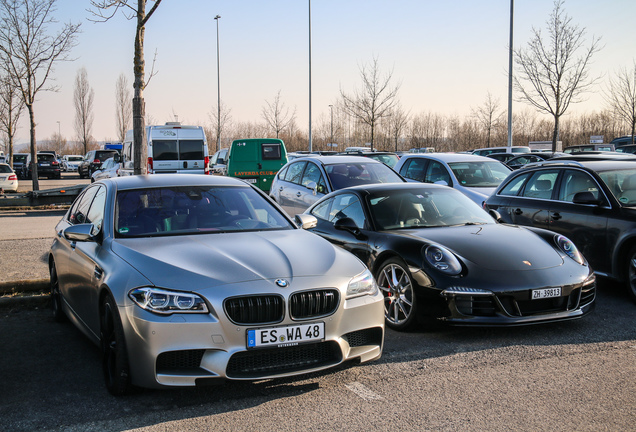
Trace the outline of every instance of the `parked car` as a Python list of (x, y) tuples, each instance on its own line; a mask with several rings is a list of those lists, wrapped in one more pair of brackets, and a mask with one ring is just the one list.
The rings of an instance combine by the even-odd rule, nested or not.
[(24, 164), (26, 163), (27, 157), (30, 155), (27, 153), (14, 153), (13, 156), (13, 169), (19, 179), (23, 179), (22, 175)]
[(405, 178), (427, 183), (435, 183), (452, 187), (462, 192), (481, 206), (483, 202), (507, 176), (512, 170), (504, 164), (489, 157), (466, 154), (431, 153), (427, 154), (409, 154), (402, 157), (394, 169)]
[(636, 156), (633, 154), (623, 152), (603, 151), (587, 151), (583, 152), (575, 152), (564, 156), (554, 157), (550, 160), (557, 161), (569, 160), (574, 161), (582, 161), (605, 160), (627, 160), (636, 161)]
[(552, 158), (557, 157), (567, 156), (567, 154), (560, 152), (534, 152), (532, 153), (515, 155), (506, 162), (505, 162), (507, 166), (514, 170), (518, 169), (521, 167), (530, 163), (541, 162)]
[(615, 148), (613, 144), (586, 144), (582, 145), (576, 145), (565, 147), (563, 150), (564, 153), (574, 153), (592, 151), (615, 151)]
[(119, 177), (120, 163), (115, 161), (112, 157), (104, 161), (100, 169), (94, 172), (91, 177), (91, 183), (100, 180), (107, 178)]
[[(48, 152), (39, 152), (36, 154), (37, 160), (37, 169), (38, 177), (56, 178), (57, 179), (61, 178), (61, 172), (60, 165), (55, 156), (55, 154)], [(27, 179), (32, 179), (32, 171), (31, 154), (27, 154), (27, 157), (22, 167), (22, 178)]]
[[(325, 369), (353, 360), (364, 362), (380, 358), (384, 337), (383, 298), (370, 272), (357, 258), (319, 237), (298, 228), (262, 191), (240, 180), (228, 177), (188, 174), (114, 177), (91, 184), (78, 196), (58, 225), (48, 258), (54, 319), (69, 319), (102, 349), (102, 363), (107, 390), (116, 395), (127, 393), (133, 386), (150, 387), (191, 386), (229, 379), (256, 380), (292, 376)], [(312, 216), (299, 216), (299, 224), (307, 229), (317, 222)]]
[(392, 152), (370, 151), (349, 151), (342, 154), (349, 155), (355, 155), (367, 157), (377, 160), (392, 168), (394, 168), (399, 160), (397, 153)]
[(0, 163), (0, 191), (9, 192), (17, 192), (19, 184), (17, 176), (9, 164), (4, 163)]
[(519, 169), (508, 178), (486, 202), (486, 208), (498, 211), (504, 222), (508, 223), (548, 229), (567, 236), (576, 244), (597, 274), (624, 282), (636, 303), (636, 162), (612, 160), (602, 161), (565, 161), (548, 161)]
[[(518, 153), (499, 152), (497, 153), (492, 153), (485, 155), (488, 157), (499, 161), (504, 163), (520, 154)], [(525, 154), (526, 153), (521, 153), (521, 154)]]
[(388, 184), (365, 185), (340, 190), (326, 196), (305, 212), (317, 218), (318, 224), (309, 230), (358, 256), (373, 273), (384, 296), (386, 325), (398, 330), (409, 329), (420, 315), (459, 325), (521, 325), (579, 318), (593, 310), (595, 295), (595, 276), (583, 257), (566, 237), (546, 230), (497, 224), (489, 214), (459, 191), (441, 185), (409, 183), (405, 185)]
[(107, 150), (92, 150), (87, 153), (84, 157), (82, 162), (78, 166), (78, 173), (80, 178), (92, 178), (92, 174), (97, 170), (101, 169), (102, 163), (109, 158), (114, 158), (119, 152), (113, 149), (109, 149)]
[(226, 167), (228, 148), (224, 148), (216, 152), (213, 156), (210, 161), (210, 169), (213, 174), (220, 175), (227, 175), (227, 165)]
[(62, 171), (67, 172), (77, 172), (79, 164), (84, 160), (84, 157), (80, 155), (64, 155), (61, 160), (61, 167)]
[(270, 196), (290, 215), (302, 213), (312, 204), (328, 193), (343, 188), (360, 184), (379, 183), (405, 183), (406, 181), (388, 166), (376, 160), (359, 156), (345, 156), (341, 155), (329, 156), (315, 156), (298, 158), (286, 164), (274, 178), (270, 192)]
[(629, 154), (636, 154), (636, 144), (627, 144), (616, 148), (616, 152), (619, 152)]
[(479, 148), (474, 150), (473, 149), (471, 153), (475, 155), (486, 156), (492, 153), (498, 153), (511, 151), (509, 152), (513, 153), (527, 153), (531, 152), (531, 148), (528, 146), (500, 146), (498, 147), (493, 147)]
[(619, 137), (618, 137), (614, 139), (609, 143), (613, 145), (617, 148), (617, 149), (628, 144), (632, 144), (636, 143), (636, 139), (630, 135)]
[(284, 142), (279, 139), (238, 139), (233, 141), (227, 154), (226, 165), (227, 175), (231, 177), (241, 178), (245, 181), (255, 185), (268, 194), (272, 184), (272, 180), (276, 174), (288, 161), (286, 149)]

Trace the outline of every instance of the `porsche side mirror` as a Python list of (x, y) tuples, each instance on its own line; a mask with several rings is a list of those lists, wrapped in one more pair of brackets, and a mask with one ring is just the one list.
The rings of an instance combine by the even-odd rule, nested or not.
[(353, 219), (346, 217), (339, 219), (335, 222), (334, 227), (335, 229), (340, 230), (347, 231), (351, 233), (358, 239), (362, 239), (366, 236), (363, 235)]

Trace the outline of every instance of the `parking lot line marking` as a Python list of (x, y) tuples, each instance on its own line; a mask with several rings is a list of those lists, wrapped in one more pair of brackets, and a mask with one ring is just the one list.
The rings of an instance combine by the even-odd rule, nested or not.
[(362, 384), (358, 382), (354, 382), (352, 383), (344, 385), (350, 390), (363, 399), (370, 401), (377, 400), (384, 400), (384, 398), (366, 387)]

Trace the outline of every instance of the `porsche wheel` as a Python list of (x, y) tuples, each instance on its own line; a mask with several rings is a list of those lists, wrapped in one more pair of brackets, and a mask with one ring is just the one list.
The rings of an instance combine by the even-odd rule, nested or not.
[(626, 284), (628, 291), (628, 293), (633, 301), (636, 303), (636, 247), (633, 247), (627, 256), (627, 275)]
[(416, 322), (415, 316), (416, 312), (416, 299), (414, 291), (414, 283), (405, 263), (401, 259), (395, 258), (391, 258), (383, 263), (380, 267), (376, 275), (376, 280), (380, 289), (384, 296), (385, 319), (388, 326), (396, 330), (405, 331)]
[(101, 308), (101, 317), (100, 334), (102, 354), (102, 364), (105, 383), (108, 390), (113, 395), (118, 396), (130, 393), (132, 389), (129, 368), (128, 358), (123, 329), (117, 307), (113, 298), (109, 296), (103, 300)]

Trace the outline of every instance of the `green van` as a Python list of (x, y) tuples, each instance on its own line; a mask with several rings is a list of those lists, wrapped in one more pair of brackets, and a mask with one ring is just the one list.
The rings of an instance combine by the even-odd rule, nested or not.
[(275, 175), (288, 161), (286, 149), (283, 141), (279, 139), (241, 139), (233, 141), (228, 154), (226, 163), (228, 176), (240, 178), (255, 185), (265, 192), (269, 192), (272, 181)]

